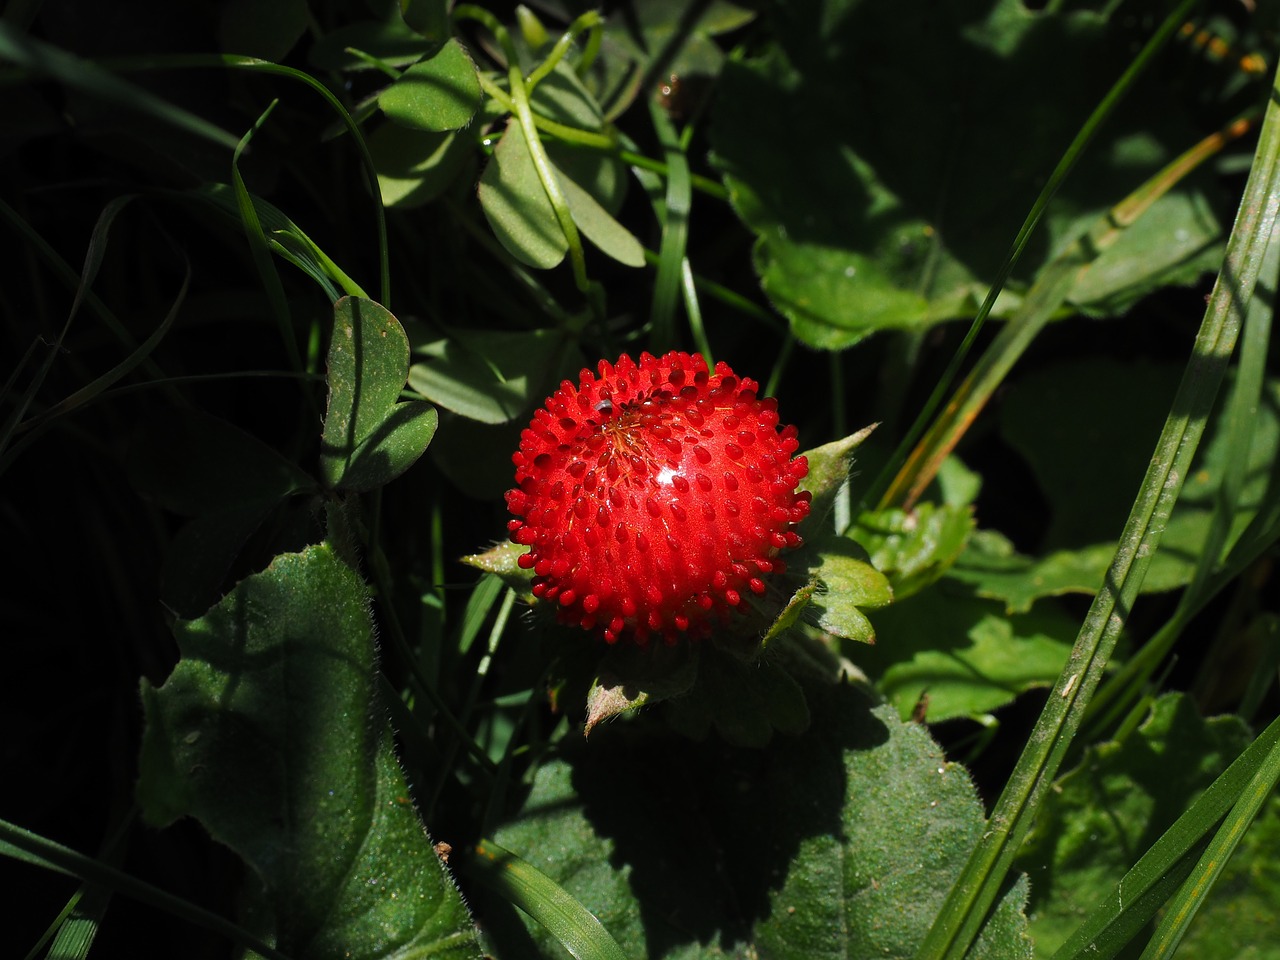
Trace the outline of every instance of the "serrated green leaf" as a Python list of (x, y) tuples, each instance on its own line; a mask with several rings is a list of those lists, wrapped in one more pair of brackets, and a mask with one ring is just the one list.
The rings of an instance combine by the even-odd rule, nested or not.
[(883, 695), (907, 718), (927, 696), (927, 718), (931, 722), (986, 713), (1012, 701), (1022, 691), (1057, 680), (1079, 626), (1075, 620), (1051, 605), (1039, 605), (1027, 614), (1007, 616), (1000, 604), (974, 597), (967, 588), (945, 577), (930, 589), (875, 612), (876, 646), (848, 648), (847, 655), (870, 676)]
[(1148, 719), (1124, 742), (1110, 742), (1089, 749), (1078, 767), (1062, 777), (1046, 801), (1017, 861), (1031, 878), (1031, 930), (1039, 955), (1050, 956), (1087, 916), (1101, 892), (1114, 885), (1176, 818), (1247, 745), (1250, 739), (1244, 724), (1233, 716), (1202, 720), (1190, 698), (1175, 693), (1157, 700)]
[[(535, 858), (538, 867), (597, 917), (628, 956), (665, 960), (734, 956), (797, 960), (820, 958), (911, 957), (982, 825), (981, 807), (963, 769), (947, 761), (923, 727), (901, 722), (891, 708), (873, 706), (865, 693), (844, 684), (806, 689), (814, 721), (802, 737), (778, 736), (764, 749), (729, 749), (715, 739), (700, 744), (650, 731), (602, 729), (590, 744), (566, 740), (559, 757), (542, 766), (519, 816), (498, 831), (495, 839), (507, 849)], [(500, 948), (529, 957), (564, 957), (549, 934), (530, 923), (526, 931), (498, 925), (492, 931)], [(986, 939), (995, 944), (1018, 944), (1022, 887), (1015, 887), (996, 911)], [(1027, 957), (1024, 953), (992, 952), (987, 957)]]
[(902, 600), (935, 581), (951, 567), (965, 546), (974, 527), (972, 510), (966, 507), (958, 508), (923, 502), (910, 511), (891, 509), (864, 512), (856, 518), (847, 535), (867, 550), (871, 564), (888, 578), (895, 599)]
[(465, 909), (416, 815), (392, 748), (391, 730), (375, 699), (374, 648), (364, 585), (326, 544), (277, 558), (267, 570), (242, 582), (204, 617), (175, 625), (182, 660), (161, 688), (142, 685), (146, 724), (138, 794), (147, 820), (160, 826), (182, 816), (195, 816), (214, 837), (241, 855), (261, 882), (269, 932), (284, 951), (318, 958), (379, 957), (410, 950), (460, 958), (480, 955)]
[(480, 179), (478, 193), (483, 211), (495, 235), (509, 253), (521, 263), (541, 269), (550, 269), (561, 262), (568, 250), (568, 243), (540, 179), (521, 126), (512, 117)]
[(475, 66), (465, 48), (455, 39), (451, 39), (429, 58), (412, 65), (378, 96), (378, 105), (391, 121), (411, 129), (432, 132), (454, 131), (467, 126), (481, 105), (483, 96)]
[(860, 608), (881, 608), (894, 600), (894, 592), (888, 579), (866, 560), (866, 555), (856, 543), (844, 538), (829, 537), (817, 546), (818, 564), (810, 568), (811, 574), (821, 585), (812, 602), (819, 627), (833, 635), (865, 643), (874, 643), (875, 629)]
[[(1068, 594), (1094, 594), (1101, 585), (1104, 574), (1114, 555), (1115, 547), (1112, 543), (1097, 544), (1076, 550), (1055, 551), (1039, 559), (1018, 554), (1007, 538), (995, 531), (977, 531), (949, 573), (953, 579), (973, 585), (976, 595), (1004, 601), (1009, 613), (1025, 613), (1037, 599)], [(1143, 592), (1153, 593), (1176, 589), (1186, 583), (1185, 559), (1157, 552), (1143, 584)]]

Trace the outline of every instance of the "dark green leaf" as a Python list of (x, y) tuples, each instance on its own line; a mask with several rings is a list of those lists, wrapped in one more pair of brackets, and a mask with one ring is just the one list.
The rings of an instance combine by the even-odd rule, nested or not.
[(548, 269), (560, 263), (568, 249), (568, 244), (539, 176), (520, 124), (513, 118), (508, 121), (506, 129), (481, 177), (478, 190), (482, 208), (491, 227), (504, 248), (518, 261), (537, 268)]
[(451, 39), (428, 59), (415, 63), (379, 95), (378, 104), (390, 120), (414, 130), (437, 132), (457, 130), (468, 125), (481, 104), (483, 97), (475, 66), (465, 48), (455, 39)]
[(328, 357), (329, 402), (322, 436), (321, 470), (328, 484), (363, 491), (395, 477), (417, 460), (434, 434), (437, 421), (435, 411), (418, 401), (396, 403), (407, 377), (409, 352), (408, 339), (396, 318), (381, 305), (361, 298), (347, 297), (335, 303), (335, 319)]
[(308, 58), (312, 66), (322, 70), (349, 71), (372, 70), (374, 65), (352, 53), (348, 49), (358, 50), (394, 67), (406, 66), (417, 61), (432, 48), (432, 44), (406, 24), (402, 17), (394, 15), (384, 21), (364, 21), (345, 25), (323, 36), (312, 46)]
[[(982, 824), (981, 808), (963, 769), (947, 761), (922, 726), (902, 723), (889, 707), (874, 707), (864, 693), (845, 684), (807, 689), (814, 722), (802, 737), (779, 735), (764, 749), (731, 749), (715, 738), (698, 744), (626, 725), (601, 728), (588, 744), (566, 740), (561, 757), (541, 767), (518, 819), (497, 832), (499, 844), (536, 860), (539, 868), (596, 915), (628, 956), (666, 960), (722, 956), (807, 960), (815, 958), (911, 957)], [(530, 935), (544, 957), (564, 956), (548, 933), (533, 925), (527, 932), (495, 928), (495, 939), (517, 956), (533, 957)], [(1022, 888), (1015, 888), (996, 912), (989, 938), (996, 944), (1018, 943)], [(991, 957), (1026, 956), (1026, 952), (985, 954)]]
[(242, 506), (275, 502), (293, 494), (315, 489), (315, 481), (272, 447), (226, 421), (189, 407), (158, 413), (142, 425), (129, 457), (130, 478), (138, 489), (166, 509), (188, 516), (199, 516)]
[(306, 0), (282, 0), (264, 5), (254, 0), (231, 0), (220, 7), (218, 30), (219, 47), (226, 53), (246, 55), (277, 62), (285, 58), (306, 30), (308, 15)]
[(369, 138), (369, 147), (378, 175), (380, 190), (384, 204), (389, 207), (409, 208), (426, 204), (440, 197), (460, 176), (473, 156), (473, 148), (465, 136), (453, 133), (433, 133), (409, 129), (392, 123), (385, 123), (377, 128)]
[(441, 43), (448, 39), (450, 26), (448, 9), (449, 5), (448, 0), (399, 0), (402, 17), (407, 25), (430, 42)]
[(279, 557), (266, 572), (247, 579), (199, 621), (180, 621), (175, 628), (182, 660), (162, 687), (142, 686), (147, 721), (138, 794), (148, 821), (160, 825), (191, 815), (250, 864), (263, 888), (264, 921), (282, 950), (315, 958), (385, 957), (404, 949), (450, 957), (479, 956), (463, 902), (439, 862), (415, 812), (393, 752), (390, 727), (375, 701), (374, 648), (364, 585), (325, 545)]
[(422, 401), (397, 403), (386, 420), (358, 445), (342, 478), (342, 484), (345, 489), (356, 491), (368, 491), (385, 485), (399, 476), (421, 457), (434, 436), (438, 423), (438, 414), (434, 407)]
[[(1177, 367), (1151, 364), (1125, 364), (1108, 358), (1064, 363), (1027, 376), (1008, 392), (1002, 415), (1003, 434), (1027, 460), (1052, 508), (1052, 521), (1044, 540), (1049, 551), (1072, 551), (1037, 562), (1024, 575), (1046, 577), (1048, 581), (1076, 580), (1087, 590), (1096, 590), (1129, 507), (1133, 490), (1146, 470), (1149, 446), (1159, 430), (1179, 376)], [(1219, 413), (1209, 423), (1204, 444), (1185, 483), (1143, 588), (1148, 591), (1168, 590), (1186, 583), (1205, 542), (1226, 465), (1228, 438)], [(1276, 452), (1280, 447), (1280, 381), (1265, 383), (1261, 403), (1254, 417), (1245, 483), (1236, 506), (1227, 548), (1235, 541), (1274, 480)], [(1035, 580), (1022, 584), (985, 576), (980, 580), (985, 591), (1019, 602), (1035, 588)], [(1020, 574), (1015, 565), (1029, 561), (1005, 558), (992, 565), (995, 572)], [(1106, 469), (1098, 469), (1097, 450), (1108, 450)]]

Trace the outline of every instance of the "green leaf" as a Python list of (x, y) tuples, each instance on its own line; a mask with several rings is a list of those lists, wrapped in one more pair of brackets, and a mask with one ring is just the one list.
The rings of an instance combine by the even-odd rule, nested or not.
[(431, 43), (441, 43), (448, 39), (450, 23), (447, 0), (398, 0), (404, 23)]
[[(336, 300), (338, 295), (335, 285), (351, 295), (363, 295), (361, 289), (348, 277), (335, 264), (302, 229), (280, 210), (262, 198), (250, 195), (252, 206), (272, 249), (316, 281), (330, 298)], [(239, 227), (240, 215), (235, 189), (228, 184), (206, 184), (184, 194), (209, 204), (233, 218)]]
[(644, 650), (634, 645), (610, 648), (596, 668), (597, 674), (588, 693), (584, 735), (589, 735), (598, 723), (638, 710), (642, 706), (687, 694), (693, 688), (698, 675), (699, 649), (687, 643), (672, 647), (662, 646)]
[(377, 172), (383, 203), (389, 207), (410, 208), (428, 203), (440, 197), (462, 174), (472, 157), (472, 146), (463, 135), (452, 133), (434, 133), (410, 129), (393, 123), (384, 123), (370, 135), (369, 148)]
[(570, 64), (562, 59), (555, 66), (552, 71), (537, 84), (530, 97), (530, 105), (535, 113), (567, 126), (588, 130), (600, 130), (604, 125), (603, 114), (593, 95), (587, 89)]
[(1202, 720), (1190, 698), (1175, 693), (1157, 700), (1148, 719), (1127, 739), (1090, 748), (1077, 768), (1063, 776), (1047, 799), (1019, 855), (1018, 866), (1031, 877), (1031, 930), (1039, 955), (1050, 956), (1092, 910), (1100, 893), (1116, 883), (1147, 849), (1251, 741), (1244, 724), (1233, 716)]
[(434, 435), (438, 419), (433, 409), (420, 401), (396, 402), (408, 376), (409, 340), (395, 317), (381, 305), (361, 298), (347, 297), (335, 303), (335, 319), (328, 357), (329, 402), (322, 435), (321, 472), (331, 486), (364, 491), (395, 478), (419, 458)]
[(529, 863), (488, 840), (478, 843), (473, 859), (468, 861), (470, 872), (534, 918), (575, 957), (593, 960), (627, 960), (626, 956), (597, 918), (547, 876)]
[[(1100, 586), (1109, 547), (1124, 522), (1133, 490), (1147, 468), (1147, 449), (1158, 432), (1177, 382), (1178, 368), (1166, 365), (1125, 363), (1105, 358), (1063, 363), (1025, 376), (1009, 392), (1002, 412), (1002, 431), (1007, 440), (1025, 457), (1053, 510), (1044, 543), (1049, 552), (1072, 551), (1077, 555), (1049, 556), (1035, 565), (1037, 575), (1074, 578), (1090, 592)], [(1171, 589), (1187, 582), (1208, 535), (1217, 496), (1226, 468), (1229, 439), (1220, 410), (1209, 420), (1204, 443), (1186, 480), (1143, 588), (1147, 592)], [(1262, 400), (1254, 416), (1244, 482), (1224, 549), (1229, 549), (1257, 509), (1273, 479), (1280, 447), (1280, 380), (1264, 384)], [(983, 588), (998, 596), (1002, 589), (1020, 602), (1030, 590), (992, 577), (983, 579)], [(1105, 471), (1097, 469), (1096, 450), (1109, 450)], [(1005, 574), (1019, 561), (1003, 561)], [(1117, 408), (1126, 411), (1123, 418), (1113, 416)]]
[[(762, 288), (801, 340), (815, 347), (841, 349), (880, 329), (914, 329), (975, 312), (1044, 180), (1077, 129), (1129, 62), (1131, 52), (1105, 18), (1091, 11), (1035, 12), (1018, 0), (902, 10), (861, 0), (825, 3), (820, 17), (801, 5), (773, 5), (765, 34), (773, 39), (756, 57), (726, 63), (713, 108), (712, 143), (737, 213), (758, 236), (755, 258)], [(1094, 220), (1202, 135), (1157, 79), (1134, 89), (1060, 191), (1014, 278), (1015, 291)], [(1220, 241), (1217, 186), (1204, 177), (1185, 180), (1148, 211), (1157, 225), (1105, 255), (1095, 285), (1079, 292), (1099, 309), (1119, 306), (1171, 277), (1185, 280), (1209, 261), (1206, 252)], [(811, 162), (796, 175), (793, 144), (802, 143)], [(900, 63), (905, 49), (921, 67), (904, 79)], [(1044, 97), (1045, 77), (1072, 76)], [(923, 126), (901, 125), (902, 116), (933, 117)], [(949, 65), (966, 63), (961, 83)], [(1016, 157), (1012, 164), (992, 163), (992, 156)]]
[(434, 132), (458, 130), (468, 125), (480, 106), (483, 96), (475, 66), (465, 48), (455, 39), (450, 39), (432, 56), (411, 66), (378, 96), (378, 105), (393, 122), (415, 130)]
[(172, 104), (143, 87), (121, 78), (100, 66), (27, 35), (6, 22), (0, 22), (0, 59), (39, 77), (48, 77), (88, 97), (142, 114), (159, 124), (160, 129), (171, 127), (219, 145), (229, 150), (236, 149), (239, 138), (218, 127), (199, 116)]
[(529, 552), (529, 547), (507, 541), (503, 541), (481, 553), (462, 557), (460, 561), (484, 572), (497, 575), (510, 585), (527, 593), (533, 574), (531, 570), (518, 566), (518, 557)]
[(807, 539), (817, 536), (826, 526), (826, 520), (841, 486), (848, 481), (850, 468), (854, 460), (853, 452), (871, 435), (877, 425), (872, 424), (851, 435), (803, 452), (809, 467), (807, 475), (800, 482), (799, 489), (810, 493), (812, 497), (810, 515), (799, 525), (799, 532)]
[(233, 849), (250, 865), (262, 886), (263, 922), (283, 951), (316, 958), (385, 957), (404, 951), (461, 958), (479, 956), (466, 911), (418, 819), (392, 748), (391, 729), (376, 702), (373, 632), (364, 585), (326, 544), (277, 558), (267, 570), (242, 582), (218, 605), (197, 621), (178, 621), (175, 630), (182, 659), (162, 687), (142, 686), (146, 720), (138, 795), (148, 822), (161, 826), (183, 816), (195, 816), (215, 839)]
[[(997, 531), (976, 531), (950, 572), (952, 579), (973, 585), (977, 596), (1003, 600), (1009, 613), (1025, 613), (1037, 599), (1052, 596), (1096, 593), (1115, 551), (1113, 543), (1096, 544), (1076, 550), (1055, 551), (1041, 558), (1033, 558), (1017, 553), (1010, 541)], [(1143, 592), (1151, 593), (1171, 590), (1186, 584), (1187, 572), (1184, 559), (1165, 553), (1157, 553), (1143, 585)]]
[(306, 30), (308, 17), (307, 0), (281, 0), (265, 5), (253, 0), (232, 0), (220, 6), (218, 29), (219, 46), (225, 53), (246, 55), (277, 62), (284, 60)]
[(585, 190), (560, 170), (557, 178), (574, 221), (584, 236), (603, 252), (624, 265), (637, 268), (645, 265), (644, 250), (638, 239), (602, 207), (589, 192)]
[(448, 337), (414, 347), (414, 355), (422, 358), (409, 369), (408, 381), (413, 390), (442, 407), (481, 423), (500, 424), (520, 418), (554, 388), (556, 375), (562, 368), (561, 356), (567, 346), (563, 334), (554, 330), (539, 330), (524, 332), (455, 330)]
[[(983, 828), (981, 808), (963, 768), (947, 761), (922, 726), (902, 723), (891, 708), (874, 706), (864, 692), (844, 684), (807, 689), (814, 722), (802, 737), (779, 735), (764, 749), (731, 749), (715, 739), (700, 744), (633, 725), (604, 727), (588, 742), (565, 740), (559, 756), (541, 766), (519, 816), (496, 833), (497, 843), (536, 862), (539, 869), (598, 918), (627, 956), (666, 960), (724, 956), (754, 956), (790, 959), (912, 956), (971, 843)], [(564, 957), (553, 937), (535, 924), (519, 929), (497, 923), (491, 930), (502, 953), (527, 957), (547, 957)], [(1017, 943), (1021, 887), (996, 912), (990, 942)], [(1027, 956), (1000, 951), (989, 957)]]
[(810, 573), (821, 585), (813, 599), (812, 607), (817, 614), (819, 627), (831, 634), (865, 643), (874, 643), (875, 629), (861, 610), (886, 606), (894, 601), (894, 591), (885, 575), (868, 562), (864, 551), (855, 543), (845, 538), (829, 537), (817, 547), (818, 564), (810, 567)]
[(382, 21), (363, 21), (347, 24), (321, 37), (311, 48), (308, 59), (312, 66), (322, 71), (362, 71), (374, 69), (374, 65), (364, 58), (353, 54), (349, 50), (357, 50), (394, 67), (406, 66), (417, 61), (431, 49), (432, 44), (410, 27), (401, 16), (394, 16)]
[(419, 459), (433, 438), (438, 424), (438, 414), (434, 407), (423, 401), (410, 401), (396, 404), (391, 413), (377, 428), (356, 447), (342, 478), (342, 485), (346, 490), (367, 491), (386, 485), (403, 473)]
[(902, 600), (934, 582), (954, 564), (967, 542), (974, 527), (972, 510), (966, 507), (957, 508), (925, 502), (908, 512), (897, 509), (864, 512), (856, 518), (848, 536), (867, 550), (872, 565), (887, 576), (895, 599)]
[(538, 174), (521, 125), (512, 117), (480, 179), (478, 193), (483, 211), (495, 235), (507, 251), (518, 261), (532, 267), (549, 269), (560, 263), (568, 249), (568, 243)]
[(879, 691), (907, 718), (927, 696), (927, 718), (931, 722), (986, 713), (1012, 701), (1018, 694), (1033, 687), (1051, 685), (1064, 665), (1078, 626), (1074, 620), (1048, 603), (1025, 614), (1007, 616), (1000, 604), (975, 597), (964, 587), (945, 577), (930, 589), (875, 613), (876, 645), (848, 649), (848, 656), (871, 677)]
[(665, 702), (665, 716), (673, 727), (696, 739), (704, 739), (713, 729), (720, 738), (735, 746), (756, 748), (768, 745), (777, 733), (796, 735), (808, 729), (811, 719), (804, 691), (779, 657), (772, 655), (781, 645), (772, 644), (769, 655), (748, 661), (713, 644), (706, 644), (700, 654), (696, 683), (686, 695)]

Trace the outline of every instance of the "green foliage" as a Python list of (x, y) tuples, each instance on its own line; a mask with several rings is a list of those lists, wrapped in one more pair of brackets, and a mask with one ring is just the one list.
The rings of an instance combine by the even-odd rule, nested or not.
[(344, 298), (335, 305), (334, 326), (328, 356), (329, 402), (322, 435), (321, 472), (328, 485), (356, 491), (380, 488), (408, 469), (424, 452), (435, 432), (438, 419), (435, 409), (423, 401), (397, 401), (408, 374), (409, 347), (407, 337), (395, 317), (377, 303), (359, 298)]
[[(716, 154), (739, 214), (758, 236), (755, 257), (763, 288), (800, 339), (818, 348), (841, 349), (880, 329), (913, 329), (973, 313), (1038, 189), (1082, 120), (1129, 56), (1093, 11), (1032, 12), (1017, 0), (950, 5), (940, 21), (936, 11), (903, 11), (860, 0), (827, 3), (821, 17), (794, 5), (772, 12), (773, 40), (757, 55), (726, 67), (712, 127)], [(1153, 82), (1133, 93), (1123, 117), (1066, 187), (1025, 270), (1030, 275), (1094, 218), (1193, 139), (1185, 117)], [(1150, 232), (1119, 244), (1074, 299), (1113, 309), (1166, 282), (1187, 282), (1216, 263), (1219, 235), (1211, 185), (1188, 184), (1155, 205)], [(803, 143), (813, 159), (802, 176), (795, 175), (789, 152), (757, 149), (760, 142)], [(1039, 96), (1039, 76), (1073, 76), (1051, 104)], [(1122, 168), (1129, 186), (1116, 189), (1115, 169)], [(903, 70), (904, 49), (915, 69)], [(993, 157), (1017, 158), (1013, 163), (992, 162)]]
[[(966, 847), (982, 823), (980, 808), (964, 770), (945, 759), (922, 727), (905, 723), (854, 686), (834, 685), (807, 690), (815, 716), (807, 734), (777, 737), (762, 751), (730, 751), (715, 739), (700, 743), (619, 730), (613, 740), (601, 734), (586, 745), (567, 743), (562, 755), (542, 765), (519, 815), (497, 834), (499, 844), (528, 858), (602, 920), (628, 956), (659, 958), (747, 955), (778, 957), (911, 956)], [(1016, 907), (1026, 890), (1011, 890), (1012, 909), (995, 917), (990, 935), (1005, 945), (996, 956), (1028, 956), (1027, 950), (1008, 952), (1022, 938)], [(529, 926), (541, 956), (564, 956), (543, 929)], [(504, 952), (522, 941), (518, 930), (493, 931)]]
[(204, 617), (176, 625), (181, 659), (162, 687), (142, 686), (147, 718), (138, 794), (146, 818), (158, 826), (190, 814), (252, 866), (262, 887), (255, 921), (286, 951), (315, 957), (388, 956), (410, 950), (455, 957), (478, 956), (465, 909), (420, 824), (392, 749), (390, 726), (375, 704), (374, 648), (364, 585), (326, 546), (277, 558), (268, 570), (241, 583)]
[(391, 85), (383, 90), (378, 99), (379, 108), (395, 123), (415, 130), (441, 132), (456, 130), (469, 124), (481, 105), (482, 93), (474, 65), (466, 51), (457, 41), (451, 39), (429, 58), (411, 66)]
[[(7, 761), (0, 858), (16, 955), (188, 955), (549, 958), (1076, 957), (1275, 957), (1278, 747), (1276, 542), (1280, 540), (1280, 376), (1269, 334), (1280, 261), (1280, 96), (1264, 80), (1277, 25), (1273, 4), (1038, 4), (990, 0), (907, 8), (864, 0), (501, 5), (402, 0), (106, 6), (10, 3), (0, 26), (5, 102), (0, 277), (0, 530), (10, 558), (0, 610)], [(639, 648), (559, 624), (507, 536), (513, 452), (547, 394), (602, 358), (693, 349), (759, 381), (804, 443), (812, 510), (772, 572), (706, 640)]]

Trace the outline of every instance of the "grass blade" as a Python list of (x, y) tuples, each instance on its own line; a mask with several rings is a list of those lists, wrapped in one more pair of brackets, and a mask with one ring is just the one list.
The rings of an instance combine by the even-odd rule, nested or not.
[(1152, 917), (1191, 869), (1190, 858), (1211, 830), (1226, 815), (1280, 744), (1280, 718), (1270, 724), (1255, 740), (1173, 824), (1147, 851), (1112, 890), (1099, 900), (1083, 923), (1054, 954), (1053, 960), (1104, 960), (1117, 954)]
[(1227, 864), (1237, 845), (1280, 779), (1280, 742), (1273, 745), (1201, 857), (1195, 868), (1169, 902), (1169, 907), (1139, 960), (1159, 960), (1173, 955), (1199, 909)]
[(975, 848), (917, 955), (920, 960), (962, 957), (977, 934), (1039, 806), (1073, 738), (1133, 604), (1187, 473), (1221, 384), (1280, 209), (1280, 79), (1273, 84), (1258, 147), (1225, 258), (1182, 381), (1104, 582), (1094, 599), (1064, 669), (993, 812), (988, 829)]
[(96, 886), (115, 892), (164, 911), (257, 952), (269, 960), (290, 960), (286, 955), (259, 940), (247, 931), (222, 917), (106, 864), (0, 819), (0, 854), (14, 856), (9, 848), (15, 848), (24, 855), (20, 858), (56, 871), (69, 874)]
[(627, 960), (626, 955), (598, 918), (548, 876), (514, 854), (486, 839), (477, 844), (475, 856), (466, 860), (467, 870), (545, 927), (576, 960)]

